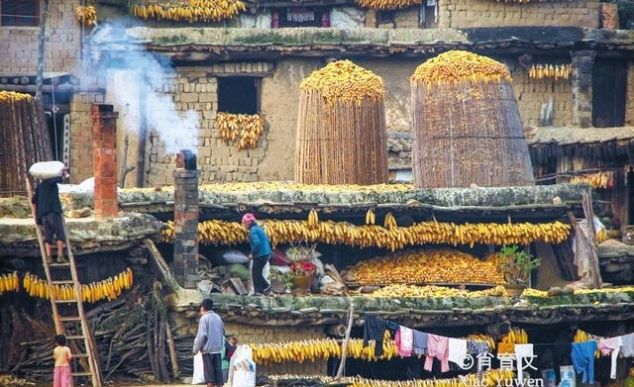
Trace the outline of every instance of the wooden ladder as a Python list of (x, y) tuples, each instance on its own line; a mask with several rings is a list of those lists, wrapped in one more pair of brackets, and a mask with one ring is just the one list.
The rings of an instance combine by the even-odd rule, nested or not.
[[(36, 223), (36, 230), (42, 261), (48, 284), (50, 290), (55, 285), (73, 285), (75, 298), (71, 300), (56, 300), (53, 290), (49, 292), (52, 311), (56, 334), (65, 334), (69, 345), (73, 353), (73, 360), (77, 361), (84, 372), (72, 372), (73, 378), (81, 378), (90, 379), (93, 387), (102, 387), (102, 378), (95, 341), (90, 331), (85, 315), (81, 295), (81, 286), (79, 282), (74, 258), (71, 247), (64, 217), (62, 215), (62, 223), (66, 237), (67, 263), (48, 263), (42, 233), (37, 224), (35, 206), (31, 205), (33, 218)], [(29, 201), (32, 196), (32, 188), (28, 177), (26, 178)]]

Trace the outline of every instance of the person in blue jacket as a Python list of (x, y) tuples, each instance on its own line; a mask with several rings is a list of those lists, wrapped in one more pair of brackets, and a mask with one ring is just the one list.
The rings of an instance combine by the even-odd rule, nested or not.
[(263, 270), (272, 255), (272, 250), (270, 241), (263, 228), (258, 225), (256, 221), (255, 215), (251, 213), (247, 213), (242, 218), (242, 225), (249, 230), (249, 239), (251, 252), (250, 256), (253, 260), (252, 273), (254, 290), (255, 294), (266, 295), (271, 294), (271, 288), (270, 284), (263, 275)]

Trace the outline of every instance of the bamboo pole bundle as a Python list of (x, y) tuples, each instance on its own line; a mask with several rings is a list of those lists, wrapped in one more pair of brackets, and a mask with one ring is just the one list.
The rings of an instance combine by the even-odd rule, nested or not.
[(413, 137), (413, 166), (414, 182), (419, 187), (433, 188), (448, 187), (468, 187), (473, 184), (484, 187), (534, 185), (530, 157), (516, 100), (510, 83), (511, 79), (506, 66), (491, 59), (463, 51), (449, 51), (420, 65), (411, 79), (411, 94)]
[(358, 184), (365, 185), (387, 182), (387, 149), (385, 131), (384, 95), (385, 91), (382, 79), (376, 75), (348, 61), (336, 61), (313, 73), (302, 82), (298, 118), (298, 131), (296, 145), (295, 180), (300, 183), (313, 184)]
[(0, 145), (0, 196), (12, 196), (18, 194), (25, 194), (24, 190), (27, 171), (30, 165), (38, 161), (51, 160), (52, 156), (48, 130), (44, 121), (41, 106), (28, 94), (0, 91), (0, 137), (2, 141)]

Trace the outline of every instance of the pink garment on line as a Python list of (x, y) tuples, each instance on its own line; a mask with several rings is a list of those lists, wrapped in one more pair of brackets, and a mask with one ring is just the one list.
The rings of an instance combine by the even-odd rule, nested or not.
[(607, 338), (603, 338), (599, 340), (598, 348), (603, 356), (611, 355), (611, 359), (610, 376), (611, 379), (616, 379), (617, 375), (617, 360), (622, 344), (622, 336)]
[(397, 351), (400, 357), (411, 357), (413, 349), (413, 331), (409, 328), (402, 326), (400, 326), (395, 336), (395, 344), (397, 348)]
[(429, 337), (427, 354), (424, 367), (425, 371), (432, 371), (433, 363), (433, 358), (436, 358), (441, 361), (441, 372), (448, 372), (449, 368), (448, 355), (449, 357), (448, 348), (448, 337), (439, 336), (430, 334)]
[(69, 366), (55, 366), (54, 373), (54, 378), (53, 387), (72, 387), (73, 383), (71, 367)]

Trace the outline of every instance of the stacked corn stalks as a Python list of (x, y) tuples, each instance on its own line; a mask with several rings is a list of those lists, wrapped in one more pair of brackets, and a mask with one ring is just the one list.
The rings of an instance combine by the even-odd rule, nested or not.
[(264, 119), (258, 114), (249, 115), (245, 114), (218, 113), (216, 121), (221, 138), (228, 144), (232, 144), (237, 142), (237, 148), (240, 150), (255, 148), (264, 131)]
[(362, 7), (367, 8), (379, 10), (389, 10), (409, 7), (410, 6), (421, 4), (421, 0), (357, 0), (357, 4)]
[(614, 187), (614, 174), (611, 170), (606, 172), (600, 172), (592, 174), (583, 175), (579, 176), (575, 176), (570, 179), (570, 184), (586, 184), (590, 185), (593, 189), (606, 189)]
[(14, 272), (9, 274), (4, 274), (0, 276), (0, 296), (4, 293), (13, 292), (19, 292), (19, 280), (17, 272)]
[(131, 6), (131, 13), (135, 16), (144, 19), (152, 19), (174, 21), (187, 21), (191, 23), (206, 22), (216, 22), (234, 18), (241, 12), (246, 10), (246, 6), (241, 0), (188, 0), (186, 4), (181, 2), (161, 4), (139, 4)]
[[(122, 294), (123, 290), (127, 290), (131, 288), (134, 282), (132, 269), (128, 268), (126, 270), (114, 276), (102, 281), (92, 283), (85, 285), (81, 285), (81, 297), (83, 302), (93, 303), (104, 300), (112, 301), (118, 298)], [(30, 273), (26, 273), (23, 280), (23, 287), (30, 296), (39, 298), (48, 299), (51, 297), (51, 293), (56, 300), (73, 300), (76, 298), (74, 288), (69, 285), (48, 285), (47, 281), (40, 278)]]
[[(388, 249), (394, 251), (410, 246), (429, 244), (473, 245), (478, 244), (509, 245), (514, 244), (527, 244), (537, 241), (556, 244), (566, 240), (570, 232), (570, 226), (560, 222), (534, 224), (530, 223), (521, 223), (503, 224), (491, 223), (461, 224), (434, 222), (421, 222), (408, 227), (394, 227), (388, 223), (387, 228), (379, 225), (366, 225), (358, 226), (347, 222), (319, 221), (315, 223), (296, 220), (265, 220), (260, 222), (264, 228), (273, 245), (287, 243), (314, 242), (330, 244), (341, 244), (356, 247), (375, 247)], [(198, 223), (199, 242), (203, 244), (226, 245), (233, 245), (247, 242), (248, 231), (239, 223), (217, 220), (210, 220)], [(167, 243), (174, 242), (174, 224), (170, 220), (162, 231), (163, 241)]]
[(532, 185), (534, 181), (531, 162), (516, 101), (511, 84), (511, 76), (505, 65), (492, 59), (464, 51), (449, 51), (427, 61), (419, 66), (411, 77), (411, 104), (413, 135), (413, 172), (415, 186), (426, 188), (468, 187), (473, 184), (483, 187)]
[(497, 286), (493, 288), (479, 291), (471, 291), (439, 286), (394, 285), (388, 285), (370, 294), (373, 297), (400, 298), (435, 298), (458, 297), (474, 298), (489, 297), (509, 297), (505, 287)]
[(537, 64), (531, 66), (528, 73), (530, 79), (535, 79), (539, 80), (544, 79), (565, 80), (569, 79), (572, 72), (572, 68), (570, 64), (565, 65), (561, 64), (557, 65), (547, 64)]
[(456, 284), (461, 283), (486, 284), (505, 284), (505, 279), (501, 267), (490, 260), (481, 260), (471, 255), (455, 250), (446, 250), (424, 250), (400, 252), (383, 257), (379, 257), (359, 262), (350, 269), (346, 277), (357, 284), (362, 285), (413, 284), (438, 283)]
[(80, 6), (75, 9), (75, 15), (78, 21), (83, 25), (87, 27), (91, 27), (91, 26), (95, 25), (97, 17), (96, 16), (96, 10), (94, 6)]
[(296, 152), (295, 181), (310, 184), (359, 184), (363, 185), (387, 182), (387, 151), (385, 133), (385, 119), (384, 104), (385, 88), (382, 79), (373, 73), (356, 65), (349, 60), (333, 62), (321, 69), (314, 72), (301, 83)]

